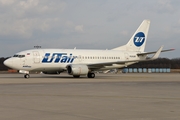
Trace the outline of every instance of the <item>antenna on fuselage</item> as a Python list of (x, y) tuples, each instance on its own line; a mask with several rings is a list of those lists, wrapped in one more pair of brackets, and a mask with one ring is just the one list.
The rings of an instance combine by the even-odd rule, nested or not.
[(33, 47), (37, 49), (41, 48), (42, 47), (37, 45), (35, 46)]

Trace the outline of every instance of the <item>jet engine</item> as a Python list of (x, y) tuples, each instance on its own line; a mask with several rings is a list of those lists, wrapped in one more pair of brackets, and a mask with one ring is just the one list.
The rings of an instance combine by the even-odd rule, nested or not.
[(86, 75), (88, 74), (89, 70), (87, 66), (88, 65), (77, 65), (73, 64), (75, 65), (69, 65), (67, 66), (67, 70), (68, 74), (75, 76)]

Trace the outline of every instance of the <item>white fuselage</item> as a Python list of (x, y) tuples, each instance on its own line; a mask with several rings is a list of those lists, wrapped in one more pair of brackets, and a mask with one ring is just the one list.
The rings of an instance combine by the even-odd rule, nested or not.
[[(28, 50), (20, 52), (14, 55), (14, 57), (10, 58), (9, 61), (12, 62), (12, 65), (8, 67), (10, 67), (18, 70), (35, 71), (57, 71), (66, 70), (66, 66), (70, 64), (82, 64), (86, 65), (100, 63), (114, 62), (125, 61), (133, 60), (137, 60), (141, 59), (137, 56), (137, 52), (131, 52), (115, 50), (87, 50), (67, 49), (31, 49), (33, 50)], [(104, 70), (108, 69), (121, 68), (128, 65), (135, 63), (133, 62), (128, 62), (130, 63), (122, 64), (114, 64), (110, 66), (106, 66), (97, 68), (97, 70)], [(25, 55), (24, 56), (24, 57), (21, 56)]]

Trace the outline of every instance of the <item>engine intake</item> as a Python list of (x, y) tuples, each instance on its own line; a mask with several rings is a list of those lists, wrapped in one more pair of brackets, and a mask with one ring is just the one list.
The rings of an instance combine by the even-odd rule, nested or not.
[(87, 66), (88, 65), (69, 65), (68, 64), (67, 69), (68, 74), (73, 75), (84, 75), (88, 74), (89, 70)]

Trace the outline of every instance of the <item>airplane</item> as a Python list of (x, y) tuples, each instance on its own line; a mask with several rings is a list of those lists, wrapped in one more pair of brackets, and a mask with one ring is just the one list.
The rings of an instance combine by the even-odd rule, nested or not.
[[(157, 51), (153, 52), (144, 52), (145, 47), (147, 39), (150, 24), (150, 20), (144, 20), (135, 32), (127, 44), (114, 48), (110, 50), (99, 50), (73, 49), (35, 49), (27, 50), (17, 53), (12, 57), (4, 61), (4, 65), (5, 65), (11, 68), (18, 70), (19, 72), (24, 74), (24, 78), (28, 78), (30, 77), (29, 73), (31, 72), (29, 71), (39, 71), (45, 74), (59, 74), (62, 72), (67, 71), (68, 74), (73, 76), (75, 78), (79, 78), (80, 76), (87, 75), (88, 78), (95, 78), (95, 71), (99, 71), (122, 68), (139, 62), (144, 61), (154, 60), (158, 58), (161, 52), (165, 52), (175, 50), (173, 49), (163, 50), (162, 51), (163, 47), (162, 45)], [(149, 54), (154, 54), (150, 59), (148, 56)]]

